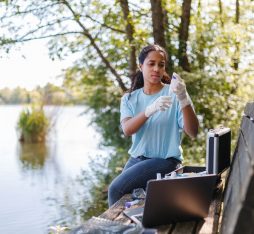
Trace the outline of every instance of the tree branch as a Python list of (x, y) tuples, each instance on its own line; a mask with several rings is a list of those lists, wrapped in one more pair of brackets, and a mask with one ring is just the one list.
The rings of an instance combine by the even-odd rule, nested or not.
[(79, 19), (79, 15), (75, 13), (75, 12), (70, 5), (66, 0), (61, 0), (60, 2), (63, 4), (70, 10), (74, 17), (74, 19), (78, 25), (82, 28), (83, 32), (83, 36), (84, 35), (90, 40), (91, 44), (94, 48), (106, 66), (111, 72), (115, 77), (120, 87), (123, 91), (126, 91), (127, 89), (120, 76), (117, 72), (112, 66), (106, 57), (105, 57), (92, 36), (86, 28), (80, 21)]
[(6, 18), (10, 18), (14, 17), (18, 15), (24, 15), (28, 13), (32, 13), (38, 11), (38, 10), (42, 10), (53, 7), (54, 6), (60, 4), (58, 3), (52, 3), (54, 4), (45, 5), (47, 6), (32, 9), (28, 10), (20, 11), (19, 10), (13, 14), (9, 15), (2, 16), (0, 19), (0, 21)]
[[(29, 31), (20, 38), (20, 40), (21, 40), (27, 36), (28, 35), (30, 35), (36, 32), (37, 32), (42, 29), (47, 27), (52, 26), (58, 23), (59, 22), (58, 18), (55, 22), (53, 22), (43, 25), (37, 27), (36, 29)], [(65, 18), (61, 19), (61, 22), (65, 21), (72, 20), (72, 18)]]
[(70, 32), (60, 33), (52, 34), (43, 36), (35, 37), (25, 38), (21, 38), (23, 37), (14, 40), (12, 39), (3, 39), (5, 40), (0, 39), (0, 46), (7, 44), (21, 43), (34, 40), (37, 40), (49, 38), (60, 36), (74, 34), (82, 34), (83, 36), (83, 32), (81, 31), (68, 31)]
[(113, 31), (121, 33), (125, 33), (125, 31), (122, 31), (124, 30), (114, 28), (106, 24), (102, 23), (88, 15), (86, 15), (84, 16), (95, 22), (106, 28), (111, 29)]

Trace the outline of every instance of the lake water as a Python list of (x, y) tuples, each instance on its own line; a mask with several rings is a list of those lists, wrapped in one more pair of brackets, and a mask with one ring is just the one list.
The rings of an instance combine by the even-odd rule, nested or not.
[(86, 200), (89, 200), (89, 186), (84, 186), (78, 178), (89, 168), (88, 162), (97, 158), (104, 158), (108, 155), (107, 151), (99, 148), (100, 136), (91, 125), (89, 127), (90, 115), (79, 115), (85, 110), (85, 106), (65, 107), (48, 107), (46, 112), (57, 117), (55, 127), (50, 136), (50, 139), (44, 144), (20, 144), (17, 138), (17, 134), (15, 128), (19, 114), (23, 106), (0, 106), (0, 233), (13, 234), (41, 234), (48, 233), (50, 227), (65, 221), (78, 224), (80, 220), (77, 210), (84, 206)]

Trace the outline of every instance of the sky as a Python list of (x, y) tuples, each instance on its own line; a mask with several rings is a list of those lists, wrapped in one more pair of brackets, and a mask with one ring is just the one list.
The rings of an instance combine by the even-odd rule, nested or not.
[(5, 54), (1, 50), (0, 63), (0, 89), (5, 87), (14, 88), (18, 86), (30, 90), (34, 88), (39, 85), (42, 86), (49, 82), (57, 85), (61, 85), (62, 81), (61, 74), (63, 69), (67, 67), (71, 64), (71, 61), (66, 60), (62, 61), (52, 61), (49, 57), (47, 48), (45, 42), (39, 40), (25, 43), (19, 50), (13, 48), (9, 54)]

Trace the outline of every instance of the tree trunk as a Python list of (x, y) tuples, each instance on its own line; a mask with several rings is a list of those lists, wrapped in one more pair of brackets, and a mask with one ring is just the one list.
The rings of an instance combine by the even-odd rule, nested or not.
[(182, 13), (180, 26), (179, 31), (179, 49), (178, 54), (179, 60), (179, 64), (183, 69), (184, 70), (189, 72), (190, 70), (190, 66), (187, 55), (187, 45), (189, 29), (190, 19), (191, 1), (192, 0), (184, 0), (182, 6)]
[[(235, 46), (235, 51), (233, 59), (233, 66), (235, 70), (238, 70), (239, 63), (240, 57), (240, 43), (237, 39), (236, 37)], [(239, 24), (240, 14), (240, 9), (239, 0), (236, 0), (235, 8), (236, 6), (235, 15), (235, 24)]]
[(197, 58), (198, 66), (201, 70), (204, 68), (206, 59), (205, 58), (204, 54), (204, 50), (206, 43), (203, 34), (203, 23), (201, 18), (202, 6), (201, 4), (202, 0), (200, 0), (198, 1), (197, 18), (201, 21), (196, 23), (196, 34), (197, 52)]
[(222, 29), (224, 27), (223, 14), (223, 10), (222, 1), (220, 0), (218, 1), (219, 7), (220, 19)]
[(236, 0), (236, 8), (235, 23), (238, 24), (239, 24), (240, 14), (240, 9), (239, 0)]
[(166, 48), (166, 49), (168, 53), (168, 62), (167, 67), (166, 69), (169, 75), (171, 76), (173, 72), (174, 68), (174, 64), (172, 60), (172, 51), (171, 38), (171, 34), (168, 29), (169, 22), (168, 17), (168, 13), (164, 8), (163, 11), (163, 15), (164, 23), (163, 21), (165, 32)]
[(161, 0), (150, 0), (151, 4), (152, 18), (152, 23), (153, 31), (154, 43), (155, 43), (165, 48), (166, 48), (165, 34), (164, 25), (164, 19), (163, 15), (162, 4)]
[(125, 27), (127, 39), (129, 43), (130, 47), (129, 62), (129, 76), (132, 77), (132, 76), (136, 71), (137, 67), (136, 60), (136, 47), (134, 41), (134, 28), (132, 19), (130, 13), (128, 2), (128, 0), (120, 0), (120, 3), (124, 17), (126, 23), (126, 27)]

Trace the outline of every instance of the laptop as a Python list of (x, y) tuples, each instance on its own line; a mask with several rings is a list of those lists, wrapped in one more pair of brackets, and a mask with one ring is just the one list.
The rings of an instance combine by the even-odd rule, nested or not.
[(152, 180), (148, 181), (146, 191), (145, 203), (143, 207), (125, 209), (124, 213), (136, 223), (148, 228), (180, 221), (186, 221), (204, 218), (207, 217), (215, 186), (216, 185), (217, 175), (213, 174), (206, 174), (197, 176), (180, 177), (169, 179)]

